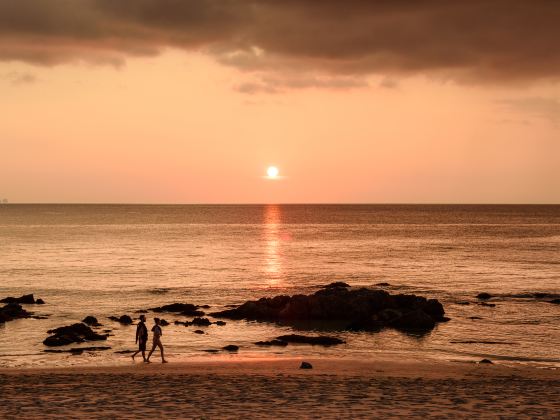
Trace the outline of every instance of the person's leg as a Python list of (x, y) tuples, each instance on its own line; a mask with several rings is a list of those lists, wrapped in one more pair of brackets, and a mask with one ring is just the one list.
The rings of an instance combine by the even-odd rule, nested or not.
[(164, 357), (164, 350), (163, 346), (161, 342), (159, 342), (158, 345), (160, 349), (162, 361), (162, 363), (166, 363), (166, 361)]
[(154, 343), (151, 350), (150, 351), (146, 360), (146, 362), (150, 362), (150, 360), (149, 360), (157, 345), (157, 343)]
[(132, 359), (134, 360), (136, 355), (138, 354), (140, 350), (138, 350), (132, 354)]

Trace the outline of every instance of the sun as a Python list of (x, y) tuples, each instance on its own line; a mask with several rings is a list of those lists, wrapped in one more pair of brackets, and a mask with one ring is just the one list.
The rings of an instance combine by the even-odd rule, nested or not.
[(273, 179), (277, 178), (279, 174), (279, 172), (278, 168), (274, 166), (270, 166), (269, 168), (268, 166), (267, 172), (268, 178)]

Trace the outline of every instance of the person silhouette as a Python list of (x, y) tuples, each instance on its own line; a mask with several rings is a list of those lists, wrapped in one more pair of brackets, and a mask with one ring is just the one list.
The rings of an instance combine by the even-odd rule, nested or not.
[(147, 357), (146, 362), (150, 363), (150, 358), (156, 347), (160, 348), (162, 363), (167, 363), (164, 357), (164, 349), (163, 345), (161, 341), (162, 331), (160, 324), (160, 318), (154, 318), (155, 324), (152, 329), (153, 335), (153, 344), (152, 348)]
[(145, 324), (146, 318), (143, 314), (139, 316), (140, 321), (137, 326), (136, 333), (136, 342), (139, 347), (137, 351), (131, 356), (134, 361), (136, 355), (140, 352), (142, 353), (143, 360), (146, 361), (146, 356), (145, 354), (148, 337), (148, 330)]

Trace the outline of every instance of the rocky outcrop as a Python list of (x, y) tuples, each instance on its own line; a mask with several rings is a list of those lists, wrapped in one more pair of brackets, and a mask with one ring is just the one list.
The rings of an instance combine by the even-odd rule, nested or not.
[(36, 301), (33, 294), (28, 294), (17, 298), (15, 297), (7, 297), (5, 298), (0, 300), (0, 303), (5, 303), (26, 304), (42, 304), (46, 303), (41, 299), (37, 299)]
[(206, 327), (211, 325), (214, 324), (220, 326), (222, 326), (226, 324), (226, 323), (222, 321), (212, 322), (207, 318), (196, 317), (191, 321), (182, 321), (176, 320), (174, 325), (193, 326)]
[(96, 317), (89, 315), (91, 316), (86, 316), (81, 322), (87, 325), (96, 327), (101, 326)]
[(224, 346), (222, 349), (229, 352), (237, 352), (239, 350), (239, 346), (229, 344), (231, 345)]
[(344, 282), (338, 281), (339, 282), (334, 282), (324, 286), (322, 286), (320, 287), (324, 289), (335, 288), (347, 288), (351, 287), (350, 285)]
[(255, 345), (260, 346), (266, 347), (275, 346), (284, 347), (288, 345), (288, 342), (276, 339), (268, 341), (260, 341), (255, 343)]
[(97, 341), (106, 340), (108, 336), (95, 333), (90, 327), (82, 323), (76, 323), (71, 325), (62, 327), (47, 331), (51, 336), (47, 337), (43, 342), (44, 345), (53, 347), (56, 346), (62, 346), (74, 343), (79, 343), (89, 341)]
[(337, 329), (375, 331), (385, 327), (392, 327), (400, 330), (425, 331), (432, 329), (437, 323), (447, 321), (443, 307), (439, 301), (419, 296), (402, 294), (392, 295), (383, 290), (362, 288), (356, 289), (350, 289), (343, 287), (327, 287), (311, 295), (278, 296), (270, 298), (262, 298), (256, 301), (249, 301), (236, 308), (210, 314), (218, 318), (242, 319), (273, 322), (291, 325), (297, 324), (301, 328), (307, 327), (314, 328), (314, 323), (337, 323)]
[(24, 309), (23, 309), (21, 305), (14, 303), (8, 303), (8, 304), (0, 308), (0, 324), (17, 319), (28, 318), (32, 317), (32, 314)]
[(160, 313), (163, 312), (169, 312), (176, 313), (187, 316), (203, 316), (204, 312), (199, 310), (200, 307), (196, 305), (185, 303), (174, 303), (166, 305), (160, 307), (150, 308), (151, 311)]
[(84, 352), (89, 352), (102, 351), (111, 349), (111, 347), (105, 346), (97, 346), (95, 347), (81, 347), (73, 348), (66, 350), (59, 350), (47, 349), (43, 350), (44, 352), (51, 353), (70, 353), (73, 355), (79, 355), (83, 353)]
[(317, 345), (329, 346), (343, 344), (346, 342), (335, 337), (325, 336), (307, 336), (292, 334), (290, 335), (285, 335), (277, 337), (276, 340), (281, 341), (288, 343), (306, 344)]
[(128, 315), (123, 315), (119, 317), (114, 316), (110, 316), (109, 319), (113, 321), (118, 322), (124, 325), (129, 325), (133, 324), (133, 322), (132, 318)]

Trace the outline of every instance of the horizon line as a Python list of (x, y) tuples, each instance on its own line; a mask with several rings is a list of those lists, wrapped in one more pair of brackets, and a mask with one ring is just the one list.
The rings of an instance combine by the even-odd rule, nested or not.
[(516, 206), (520, 205), (531, 206), (553, 206), (560, 205), (560, 202), (544, 202), (538, 203), (516, 202), (252, 202), (220, 203), (190, 202), (192, 203), (182, 202), (8, 202), (4, 203), (0, 202), (0, 206), (5, 205), (116, 205), (124, 206), (129, 205), (158, 206), (177, 206), (186, 205), (211, 206), (251, 206), (274, 205), (353, 205), (357, 206), (378, 205), (458, 205), (471, 206), (494, 205), (505, 205)]

